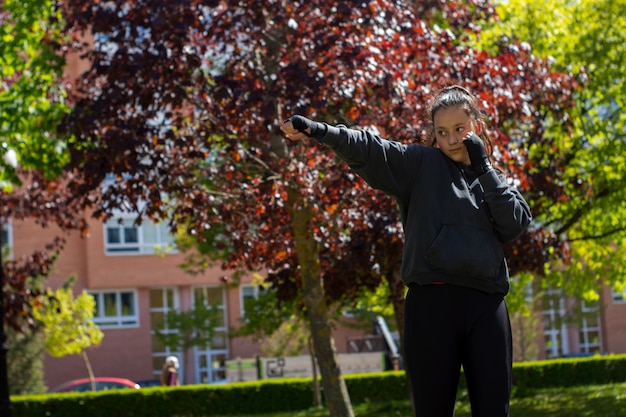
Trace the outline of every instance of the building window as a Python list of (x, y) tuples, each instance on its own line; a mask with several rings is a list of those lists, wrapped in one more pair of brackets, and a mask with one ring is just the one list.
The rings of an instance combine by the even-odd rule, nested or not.
[(560, 291), (548, 290), (542, 299), (543, 311), (543, 323), (546, 358), (552, 358), (559, 357), (569, 353), (569, 344), (567, 336), (567, 330), (565, 317), (566, 312), (564, 299)]
[(106, 328), (118, 328), (137, 327), (139, 324), (137, 302), (137, 295), (135, 291), (88, 291), (94, 298), (96, 305), (93, 320), (98, 326)]
[(240, 295), (241, 317), (245, 317), (245, 311), (251, 311), (254, 305), (254, 301), (258, 299), (260, 295), (266, 293), (267, 291), (266, 289), (260, 286), (256, 285), (242, 285), (240, 288)]
[(140, 225), (135, 225), (133, 218), (114, 218), (109, 220), (104, 224), (105, 232), (105, 254), (153, 254), (157, 252), (172, 252), (174, 245), (174, 238), (169, 231), (167, 223), (163, 222), (157, 224), (147, 221), (144, 222)]
[[(570, 298), (566, 300), (562, 291), (558, 290), (547, 290), (542, 299), (543, 307), (543, 321), (546, 357), (551, 358), (583, 354), (593, 354), (601, 351), (602, 347), (601, 329), (598, 302), (576, 301)], [(568, 335), (576, 338), (576, 334), (572, 332), (577, 324), (578, 340), (578, 347), (573, 353)], [(575, 308), (578, 302), (580, 302), (580, 309)]]
[[(1, 241), (1, 247), (4, 248), (5, 246), (12, 247), (13, 243), (13, 239), (12, 226), (10, 222), (8, 223), (3, 223), (1, 229), (0, 233), (1, 233), (0, 237)], [(12, 257), (12, 250), (11, 253), (10, 257)]]
[(580, 351), (583, 353), (597, 353), (601, 352), (601, 332), (598, 303), (592, 303), (583, 301), (581, 303), (581, 325), (579, 334), (580, 340)]
[(220, 287), (206, 287), (196, 287), (193, 292), (194, 304), (198, 302), (203, 302), (210, 307), (217, 308), (220, 312), (214, 322), (209, 324), (213, 333), (211, 340), (206, 346), (200, 347), (195, 347), (196, 360), (198, 365), (196, 368), (196, 383), (218, 383), (226, 381), (226, 361), (228, 358), (228, 330), (225, 311), (225, 297), (224, 290)]
[(622, 304), (626, 303), (626, 291), (622, 292), (618, 292), (614, 290), (612, 290), (612, 296), (614, 305), (615, 304)]
[(156, 335), (157, 331), (161, 333), (169, 334), (178, 332), (178, 329), (169, 328), (166, 319), (168, 312), (179, 311), (179, 298), (177, 288), (154, 288), (150, 290), (150, 309), (151, 323), (152, 345), (152, 363), (153, 375), (155, 379), (160, 379), (163, 365), (167, 356), (173, 355), (178, 357), (180, 365), (179, 371), (180, 373), (179, 378), (181, 382), (184, 381), (184, 365), (182, 362), (183, 357), (180, 352), (172, 350), (169, 346), (165, 346), (162, 342)]

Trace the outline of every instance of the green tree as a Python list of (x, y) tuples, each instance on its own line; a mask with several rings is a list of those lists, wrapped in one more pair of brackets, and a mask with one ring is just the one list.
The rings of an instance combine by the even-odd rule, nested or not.
[[(17, 327), (4, 328), (7, 346), (14, 346), (10, 351), (7, 347), (6, 355), (7, 365), (6, 369), (7, 375), (8, 393), (12, 395), (20, 395), (45, 393), (47, 389), (44, 381), (43, 366), (44, 352), (45, 352), (43, 335), (40, 326), (28, 326), (29, 317), (24, 315), (17, 322), (27, 321)], [(42, 279), (31, 278), (26, 280), (28, 288), (39, 291), (42, 286)], [(2, 246), (2, 259), (10, 258), (11, 248), (6, 244)]]
[(272, 334), (261, 342), (261, 350), (263, 355), (268, 357), (291, 356), (296, 356), (301, 354), (308, 346), (309, 333), (304, 322), (295, 318), (293, 318), (288, 321), (286, 321)]
[(47, 387), (44, 381), (43, 362), (45, 349), (44, 344), (44, 336), (40, 328), (27, 328), (19, 333), (10, 327), (7, 331), (7, 344), (12, 347), (7, 354), (10, 395), (17, 395), (42, 394), (47, 393)]
[(201, 299), (197, 301), (192, 309), (184, 311), (176, 311), (172, 310), (168, 312), (164, 319), (164, 323), (157, 323), (153, 324), (155, 328), (168, 329), (166, 330), (155, 330), (155, 336), (167, 347), (172, 351), (181, 353), (182, 357), (182, 364), (186, 363), (187, 352), (194, 347), (205, 348), (211, 344), (214, 334), (213, 330), (216, 323), (223, 323), (223, 310), (215, 306), (208, 306), (204, 300)]
[[(10, 218), (16, 221), (29, 218), (44, 226), (55, 223), (64, 229), (87, 230), (81, 211), (69, 201), (59, 183), (46, 181), (49, 187), (37, 189), (41, 179), (50, 180), (59, 176), (70, 157), (67, 149), (68, 137), (57, 134), (56, 130), (59, 120), (70, 110), (65, 101), (64, 83), (60, 82), (65, 62), (58, 49), (63, 42), (61, 29), (64, 23), (57, 2), (49, 0), (3, 0), (0, 12), (0, 224), (5, 226)], [(15, 261), (0, 262), (0, 310), (3, 314), (0, 326), (0, 411), (7, 416), (12, 415), (6, 379), (6, 362), (8, 347), (5, 343), (5, 325), (16, 333), (32, 331), (32, 303), (40, 294), (38, 289), (28, 287), (27, 279), (38, 276), (45, 276), (64, 242), (62, 238), (57, 238), (42, 248)], [(23, 185), (18, 190), (13, 185)]]
[(90, 347), (100, 344), (104, 336), (102, 332), (92, 320), (96, 305), (93, 297), (84, 291), (74, 298), (71, 286), (73, 278), (55, 291), (48, 289), (40, 299), (40, 303), (33, 310), (33, 317), (42, 324), (45, 337), (45, 349), (52, 357), (61, 357), (73, 354), (80, 354), (83, 360), (94, 391), (95, 391), (95, 378), (86, 351)]
[[(545, 168), (559, 164), (565, 168), (547, 178), (551, 183), (564, 189), (564, 195), (557, 199), (542, 190), (531, 200), (537, 221), (545, 228), (551, 230), (568, 249), (566, 257), (554, 257), (545, 282), (565, 289), (567, 293), (580, 295), (588, 299), (597, 299), (600, 286), (606, 284), (622, 289), (626, 283), (626, 267), (622, 261), (626, 253), (626, 190), (623, 185), (626, 180), (626, 114), (623, 110), (626, 104), (626, 57), (623, 46), (626, 42), (626, 18), (622, 12), (626, 6), (625, 0), (557, 0), (541, 3), (514, 0), (498, 2), (499, 19), (489, 30), (482, 32), (481, 45), (491, 49), (504, 37), (515, 37), (529, 44), (535, 54), (551, 59), (555, 68), (570, 72), (584, 80), (585, 86), (574, 94), (576, 105), (571, 114), (574, 129), (566, 135), (562, 135), (549, 147), (535, 147), (531, 149), (534, 162), (532, 170), (539, 174), (545, 172)], [(550, 129), (561, 121), (552, 119)]]
[[(45, 341), (41, 325), (30, 326), (25, 324), (18, 329), (12, 327), (6, 328), (7, 344), (13, 348), (7, 351), (7, 373), (9, 385), (9, 391), (11, 395), (43, 394), (48, 390), (44, 380), (43, 364), (45, 349)], [(41, 278), (29, 278), (27, 286), (34, 290), (41, 290), (43, 281)], [(10, 258), (10, 247), (6, 244), (2, 249), (2, 258)], [(31, 317), (25, 316), (21, 320), (29, 321)]]
[(301, 301), (299, 297), (294, 300), (287, 302), (283, 302), (279, 301), (277, 292), (269, 290), (269, 285), (263, 282), (262, 278), (257, 277), (252, 283), (258, 285), (262, 290), (254, 297), (247, 297), (244, 301), (244, 316), (240, 318), (240, 323), (235, 327), (229, 329), (229, 334), (233, 337), (251, 336), (254, 341), (260, 343), (275, 334), (287, 323), (295, 323), (305, 319), (299, 307)]
[(526, 361), (538, 359), (539, 351), (537, 342), (541, 336), (539, 318), (534, 314), (540, 305), (539, 301), (543, 295), (543, 291), (532, 291), (535, 274), (527, 272), (521, 272), (511, 278), (511, 288), (510, 292), (507, 296), (507, 307), (510, 311), (512, 332), (513, 336), (513, 361)]
[[(0, 91), (0, 157), (11, 150), (16, 153), (20, 166), (25, 169), (34, 168), (42, 172), (49, 178), (55, 178), (60, 174), (63, 166), (68, 160), (67, 145), (65, 139), (54, 134), (59, 120), (70, 111), (65, 101), (64, 84), (59, 81), (65, 64), (63, 57), (57, 53), (56, 48), (62, 43), (61, 30), (63, 23), (58, 5), (52, 0), (33, 1), (4, 0), (0, 14), (0, 64), (2, 80)], [(0, 158), (0, 179), (4, 185), (20, 184), (21, 180), (16, 174), (15, 168), (5, 163)]]
[[(78, 230), (86, 234), (87, 227), (81, 207), (71, 201), (59, 177), (69, 159), (68, 144), (72, 138), (57, 132), (59, 122), (70, 110), (65, 100), (66, 95), (62, 78), (65, 61), (59, 49), (65, 41), (62, 35), (63, 20), (61, 11), (56, 2), (49, 0), (4, 0), (0, 13), (0, 224), (7, 224), (9, 220), (31, 219), (45, 227), (54, 224), (65, 230)], [(2, 263), (5, 284), (2, 302), (5, 323), (19, 332), (28, 321), (20, 321), (20, 317), (30, 317), (30, 301), (38, 296), (38, 291), (27, 287), (27, 279), (37, 276), (46, 276), (57, 253), (63, 246), (65, 239), (58, 237), (34, 253), (16, 260)], [(42, 180), (46, 185), (41, 188)]]

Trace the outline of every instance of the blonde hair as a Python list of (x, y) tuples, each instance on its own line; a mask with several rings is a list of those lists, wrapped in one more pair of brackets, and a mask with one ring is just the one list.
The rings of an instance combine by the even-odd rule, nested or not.
[[(171, 368), (178, 368), (178, 358), (175, 356), (168, 356), (165, 360), (163, 366), (160, 378), (160, 382), (162, 386), (179, 385), (178, 377), (176, 369)], [(172, 384), (172, 380), (173, 378), (176, 384)]]
[(178, 364), (178, 358), (175, 356), (167, 356), (165, 360), (165, 366), (172, 366), (176, 367)]

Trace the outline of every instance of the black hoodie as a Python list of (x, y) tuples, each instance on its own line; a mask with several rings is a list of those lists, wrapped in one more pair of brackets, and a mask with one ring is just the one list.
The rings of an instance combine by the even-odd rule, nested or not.
[(529, 206), (518, 191), (511, 187), (500, 172), (491, 170), (476, 179), (471, 167), (453, 161), (437, 148), (414, 144), (408, 145), (384, 139), (368, 131), (350, 129), (340, 126), (327, 126), (327, 133), (320, 141), (329, 147), (371, 186), (394, 197), (399, 207), (405, 238), (402, 266), (402, 277), (405, 284), (417, 283), (421, 285), (437, 282), (467, 286), (491, 293), (507, 293), (509, 289), (509, 274), (501, 243), (514, 240), (523, 232), (532, 220)]

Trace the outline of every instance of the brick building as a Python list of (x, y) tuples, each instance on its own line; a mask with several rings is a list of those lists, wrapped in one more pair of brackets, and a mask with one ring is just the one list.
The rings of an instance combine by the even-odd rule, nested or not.
[[(180, 366), (185, 383), (223, 383), (226, 379), (226, 361), (238, 358), (251, 358), (261, 354), (260, 347), (247, 338), (229, 339), (228, 328), (239, 324), (245, 297), (255, 297), (258, 287), (251, 285), (252, 277), (244, 277), (238, 287), (223, 285), (223, 278), (228, 273), (216, 267), (201, 275), (193, 276), (185, 273), (180, 267), (185, 255), (175, 252), (155, 255), (155, 248), (167, 246), (172, 240), (164, 227), (146, 222), (137, 228), (128, 221), (121, 225), (114, 219), (104, 224), (93, 224), (89, 237), (68, 236), (66, 247), (56, 264), (52, 276), (45, 285), (56, 288), (72, 275), (77, 277), (74, 288), (76, 293), (85, 290), (96, 299), (97, 310), (94, 319), (105, 334), (102, 344), (87, 351), (95, 375), (100, 376), (116, 376), (141, 381), (157, 379), (165, 357), (172, 354), (186, 359)], [(624, 294), (616, 294), (606, 287), (598, 304), (590, 305), (564, 298), (556, 290), (544, 296), (537, 340), (537, 358), (547, 358), (590, 354), (626, 353), (626, 302)], [(188, 310), (200, 296), (223, 311), (212, 342), (203, 349), (193, 348), (185, 355), (167, 350), (154, 335), (154, 330), (163, 330), (163, 316), (170, 310)], [(4, 230), (3, 241), (10, 244), (16, 257), (40, 248), (59, 233), (53, 228), (43, 229), (31, 222), (11, 222)], [(45, 357), (45, 382), (51, 388), (71, 379), (87, 376), (81, 355), (73, 355), (62, 358)], [(355, 342), (373, 337), (369, 332), (341, 326), (333, 333), (338, 353), (354, 352)]]
[[(89, 348), (87, 353), (95, 375), (124, 377), (137, 381), (158, 379), (165, 357), (172, 354), (187, 360), (181, 364), (182, 376), (186, 383), (218, 383), (226, 381), (225, 363), (227, 359), (255, 357), (261, 353), (260, 347), (246, 338), (229, 339), (228, 328), (239, 324), (245, 298), (257, 295), (258, 287), (250, 284), (252, 276), (244, 277), (238, 287), (224, 285), (223, 278), (229, 274), (219, 268), (210, 269), (204, 274), (192, 276), (184, 272), (180, 267), (185, 255), (175, 252), (156, 254), (155, 249), (169, 244), (172, 240), (164, 227), (146, 222), (136, 228), (128, 220), (123, 226), (112, 220), (105, 224), (93, 225), (89, 237), (68, 236), (65, 249), (56, 263), (52, 276), (46, 283), (47, 287), (57, 288), (70, 276), (75, 275), (74, 292), (78, 293), (85, 290), (96, 299), (96, 310), (94, 320), (104, 332), (104, 338), (100, 346)], [(170, 310), (189, 310), (200, 297), (223, 312), (210, 345), (203, 349), (193, 348), (185, 355), (168, 350), (154, 335), (155, 330), (164, 331), (163, 317)], [(4, 241), (12, 245), (14, 256), (18, 257), (40, 248), (60, 232), (53, 229), (43, 229), (31, 222), (11, 222), (5, 230)], [(45, 383), (52, 388), (70, 379), (86, 377), (86, 369), (80, 354), (61, 358), (45, 357)], [(348, 340), (364, 336), (364, 332), (355, 329), (339, 326), (334, 333), (337, 352), (348, 352)]]

